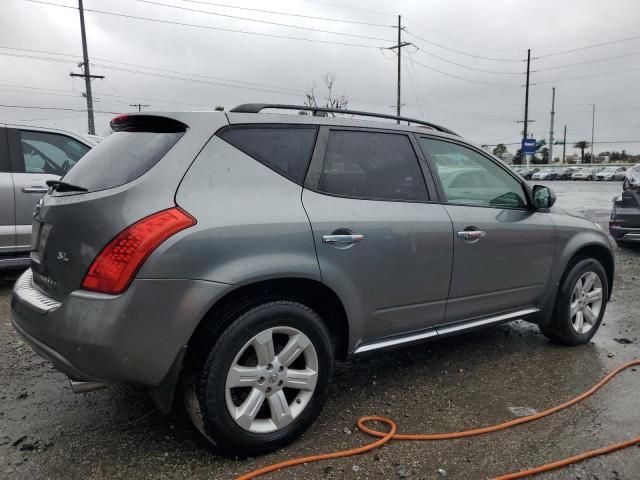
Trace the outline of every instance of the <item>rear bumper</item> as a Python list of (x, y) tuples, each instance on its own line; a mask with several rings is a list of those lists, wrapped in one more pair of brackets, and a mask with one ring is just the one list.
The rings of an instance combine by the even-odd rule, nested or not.
[(12, 321), (17, 331), (36, 352), (53, 363), (58, 369), (75, 380), (109, 383), (131, 383), (153, 387), (159, 385), (188, 341), (193, 331), (210, 306), (227, 291), (230, 285), (194, 280), (162, 280), (136, 279), (125, 293), (115, 296), (76, 290), (61, 303), (51, 299), (34, 288), (31, 282), (31, 271), (27, 270), (16, 283), (11, 301)]
[(609, 232), (615, 239), (619, 241), (632, 242), (636, 242), (640, 243), (640, 228), (609, 227)]

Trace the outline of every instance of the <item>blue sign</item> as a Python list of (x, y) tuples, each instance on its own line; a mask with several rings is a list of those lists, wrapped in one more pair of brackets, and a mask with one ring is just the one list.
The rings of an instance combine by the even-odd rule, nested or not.
[(523, 139), (521, 149), (522, 147), (522, 153), (525, 155), (531, 155), (535, 154), (536, 150), (536, 140), (534, 139)]

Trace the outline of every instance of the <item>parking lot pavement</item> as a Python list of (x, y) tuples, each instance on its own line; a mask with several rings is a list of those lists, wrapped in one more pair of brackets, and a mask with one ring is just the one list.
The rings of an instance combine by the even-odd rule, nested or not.
[[(601, 329), (589, 345), (573, 348), (552, 345), (531, 325), (519, 322), (400, 350), (357, 359), (339, 366), (327, 405), (318, 421), (298, 442), (274, 454), (242, 461), (220, 457), (201, 440), (180, 407), (165, 418), (157, 413), (142, 390), (116, 386), (82, 395), (73, 395), (63, 375), (33, 353), (16, 335), (9, 322), (10, 279), (0, 282), (0, 478), (21, 479), (41, 478), (60, 479), (226, 479), (263, 465), (292, 457), (357, 446), (370, 440), (353, 427), (358, 416), (378, 414), (396, 419), (400, 432), (450, 431), (477, 427), (513, 418), (512, 406), (541, 410), (567, 399), (595, 383), (611, 368), (640, 356), (640, 250), (617, 250), (615, 289)], [(640, 420), (637, 401), (640, 395), (640, 372), (627, 371), (585, 403), (544, 420), (482, 437), (432, 443), (394, 442), (370, 454), (299, 467), (270, 476), (275, 479), (400, 478), (431, 479), (479, 479), (525, 468), (640, 435)], [(557, 192), (559, 206), (606, 224), (612, 197), (620, 192), (620, 183), (545, 182)], [(535, 479), (637, 479), (640, 468), (640, 448), (632, 448), (578, 464), (559, 472), (540, 475)]]

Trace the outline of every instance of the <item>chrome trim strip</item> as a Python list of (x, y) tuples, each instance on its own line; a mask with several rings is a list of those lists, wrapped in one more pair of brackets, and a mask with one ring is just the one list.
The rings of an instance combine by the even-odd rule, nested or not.
[(362, 345), (355, 349), (353, 354), (358, 354), (373, 350), (384, 348), (425, 339), (451, 333), (459, 332), (477, 327), (505, 321), (511, 319), (515, 319), (540, 311), (536, 308), (529, 308), (496, 316), (468, 322), (462, 322), (454, 325), (434, 328), (420, 333), (386, 339), (379, 341)]
[(29, 305), (40, 313), (44, 314), (51, 310), (58, 309), (61, 305), (61, 303), (45, 295), (35, 288), (32, 283), (33, 275), (32, 270), (30, 269), (21, 274), (14, 287), (13, 295), (20, 300)]
[(532, 308), (528, 309), (525, 309), (501, 315), (478, 320), (456, 324), (449, 326), (445, 326), (436, 328), (438, 335), (442, 335), (462, 331), (480, 326), (482, 326), (500, 322), (511, 319), (515, 319), (527, 315), (538, 312), (540, 310), (536, 308)]
[(355, 350), (353, 354), (357, 354), (369, 351), (401, 344), (437, 336), (438, 334), (435, 328), (427, 331), (407, 336), (397, 337), (376, 342), (362, 345)]
[(629, 241), (640, 241), (640, 233), (627, 233), (629, 234), (625, 234), (622, 238), (622, 240)]

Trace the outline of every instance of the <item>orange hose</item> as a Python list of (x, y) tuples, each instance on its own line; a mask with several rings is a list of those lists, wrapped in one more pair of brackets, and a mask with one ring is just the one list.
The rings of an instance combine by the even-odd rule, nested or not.
[[(391, 440), (404, 440), (421, 441), (444, 440), (475, 436), (506, 429), (525, 423), (531, 422), (568, 408), (586, 399), (599, 390), (613, 378), (626, 369), (640, 365), (640, 360), (634, 360), (618, 367), (610, 372), (602, 379), (589, 389), (568, 401), (538, 413), (498, 424), (480, 428), (448, 433), (420, 434), (396, 434), (396, 424), (386, 417), (366, 416), (358, 419), (357, 426), (363, 432), (379, 439), (362, 447), (315, 455), (296, 458), (267, 466), (247, 473), (235, 480), (247, 480), (285, 468), (318, 461), (358, 455), (380, 447)], [(586, 459), (616, 451), (640, 443), (640, 436), (636, 438), (586, 452), (554, 462), (545, 464), (537, 467), (496, 477), (492, 480), (508, 480), (520, 478), (560, 468)], [(385, 433), (369, 428), (365, 424), (376, 420), (389, 426), (389, 431)]]

